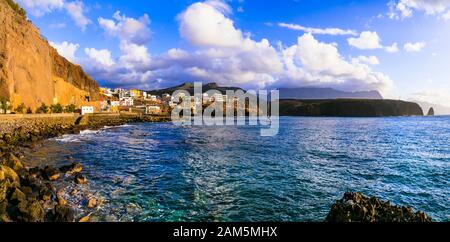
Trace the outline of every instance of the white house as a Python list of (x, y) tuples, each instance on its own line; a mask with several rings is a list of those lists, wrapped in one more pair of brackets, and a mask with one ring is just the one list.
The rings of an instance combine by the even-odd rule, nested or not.
[(81, 115), (89, 114), (93, 114), (94, 112), (94, 107), (92, 106), (82, 106), (81, 111)]

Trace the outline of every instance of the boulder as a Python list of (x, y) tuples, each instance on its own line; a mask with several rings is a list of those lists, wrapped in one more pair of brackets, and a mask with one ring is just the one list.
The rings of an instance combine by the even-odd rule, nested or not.
[(50, 218), (49, 216), (50, 221), (59, 222), (73, 222), (75, 218), (74, 216), (74, 212), (72, 208), (66, 205), (64, 206), (58, 205), (57, 204), (51, 213), (50, 214)]
[(87, 179), (84, 175), (80, 174), (77, 174), (75, 177), (74, 182), (77, 184), (82, 185), (87, 184), (88, 180)]
[(18, 171), (24, 168), (24, 167), (20, 160), (14, 155), (10, 153), (6, 155), (5, 155), (4, 159), (2, 162), (2, 164), (7, 166), (11, 168), (15, 171)]
[(336, 223), (345, 222), (432, 222), (433, 220), (429, 216), (422, 212), (414, 213), (412, 208), (392, 205), (386, 201), (382, 201), (375, 197), (367, 197), (360, 193), (347, 192), (342, 199), (336, 202), (332, 207), (325, 221), (328, 222), (338, 222)]
[(83, 166), (79, 163), (75, 162), (70, 165), (61, 167), (60, 170), (62, 172), (71, 175), (81, 173), (83, 169)]
[(99, 201), (95, 198), (91, 198), (89, 199), (88, 199), (87, 203), (87, 207), (93, 209), (91, 208), (95, 208), (97, 206), (98, 202)]
[(5, 181), (8, 183), (8, 187), (19, 187), (20, 185), (20, 179), (16, 172), (8, 166), (0, 165), (0, 173), (4, 180)]
[(11, 194), (9, 198), (9, 201), (14, 203), (18, 204), (27, 200), (27, 198), (25, 194), (19, 188), (15, 188), (13, 192)]
[(31, 201), (29, 202), (25, 201), (21, 201), (17, 206), (14, 212), (13, 213), (14, 215), (13, 220), (21, 222), (44, 222), (45, 214), (45, 212), (41, 204), (37, 201)]
[(51, 181), (55, 181), (59, 179), (60, 177), (60, 172), (56, 169), (55, 168), (50, 166), (46, 166), (43, 171), (44, 177), (49, 180)]

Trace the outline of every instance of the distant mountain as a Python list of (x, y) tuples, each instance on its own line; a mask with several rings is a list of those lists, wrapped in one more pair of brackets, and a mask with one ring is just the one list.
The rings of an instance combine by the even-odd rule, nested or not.
[(450, 107), (448, 107), (440, 105), (429, 103), (427, 102), (413, 101), (419, 104), (422, 108), (424, 112), (429, 112), (427, 111), (431, 109), (429, 108), (433, 108), (434, 110), (435, 115), (450, 115)]
[(327, 88), (305, 87), (300, 88), (279, 88), (280, 94), (280, 99), (300, 99), (304, 100), (309, 99), (383, 99), (382, 95), (377, 91), (348, 92), (342, 91), (337, 90), (332, 88)]
[(374, 100), (362, 99), (316, 100), (291, 100), (285, 99), (280, 101), (280, 116), (317, 116), (340, 117), (373, 117), (396, 116), (423, 116), (423, 111), (419, 105), (415, 103), (396, 100)]
[[(175, 91), (179, 90), (183, 90), (187, 91), (192, 95), (194, 95), (194, 83), (189, 83), (189, 82), (181, 85), (164, 89), (157, 90), (153, 90), (148, 92), (152, 95), (156, 95), (160, 96), (164, 94), (170, 94), (172, 95)], [(215, 83), (210, 83), (202, 86), (202, 89), (203, 93), (204, 93), (210, 90), (215, 90), (219, 91), (223, 94), (225, 94), (227, 90), (232, 90), (234, 91), (239, 90), (243, 90), (243, 89), (236, 87), (221, 87), (219, 86)]]

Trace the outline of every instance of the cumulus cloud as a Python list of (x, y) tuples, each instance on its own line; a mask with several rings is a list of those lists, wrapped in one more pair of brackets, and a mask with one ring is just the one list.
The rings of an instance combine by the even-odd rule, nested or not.
[(130, 18), (123, 15), (118, 11), (114, 13), (114, 14), (112, 19), (107, 19), (100, 17), (98, 20), (99, 24), (105, 31), (105, 32), (111, 36), (117, 37), (121, 40), (136, 44), (141, 45), (145, 44), (149, 42), (151, 36), (151, 32), (149, 26), (151, 22), (149, 16), (146, 14), (138, 19)]
[[(427, 91), (422, 91), (414, 93), (410, 96), (410, 99), (413, 100), (421, 102), (426, 102), (428, 103), (441, 105), (446, 107), (450, 107), (450, 96), (447, 91), (441, 90), (425, 90)], [(426, 111), (428, 110), (423, 110)]]
[(349, 45), (350, 45), (359, 49), (366, 50), (380, 49), (384, 47), (381, 44), (381, 40), (379, 36), (376, 32), (366, 31), (365, 31), (361, 33), (359, 37), (355, 38), (349, 38), (348, 41)]
[(51, 12), (56, 9), (60, 9), (63, 8), (64, 4), (64, 0), (18, 0), (18, 3), (25, 8), (33, 15), (39, 17)]
[(438, 16), (447, 19), (450, 17), (450, 1), (446, 0), (397, 0), (395, 1), (390, 1), (388, 5), (390, 10), (388, 16), (393, 19), (402, 19), (412, 17), (415, 11), (425, 12), (424, 14)]
[(404, 45), (404, 50), (407, 52), (420, 52), (424, 47), (425, 49), (426, 44), (425, 42), (421, 42), (413, 43), (409, 42)]
[(93, 61), (98, 64), (103, 66), (110, 67), (114, 65), (115, 63), (112, 58), (112, 55), (110, 51), (106, 49), (96, 50), (98, 49), (92, 48), (85, 48), (85, 54)]
[(316, 34), (321, 35), (348, 35), (357, 36), (358, 32), (354, 30), (349, 29), (331, 28), (318, 28), (306, 27), (301, 25), (285, 23), (279, 23), (278, 26), (284, 28), (290, 29), (293, 30), (302, 31), (308, 33)]
[[(130, 35), (123, 34), (124, 24), (120, 24), (126, 17), (118, 14), (112, 19), (103, 19), (101, 24), (108, 35), (114, 36), (120, 40), (120, 54), (110, 67), (86, 64), (87, 68), (92, 68), (88, 71), (96, 78), (107, 81), (111, 86), (130, 86), (146, 89), (151, 89), (170, 86), (189, 81), (214, 82), (224, 85), (240, 86), (246, 88), (264, 88), (284, 86), (330, 86), (348, 90), (376, 90), (387, 91), (392, 85), (392, 81), (385, 74), (374, 71), (371, 66), (379, 63), (379, 59), (374, 56), (362, 56), (355, 58), (345, 58), (339, 52), (336, 44), (319, 42), (310, 32), (298, 38), (297, 44), (288, 47), (278, 44), (276, 48), (266, 39), (256, 40), (235, 26), (231, 18), (231, 9), (221, 1), (207, 1), (193, 4), (177, 16), (180, 34), (192, 47), (189, 51), (175, 48), (159, 55), (150, 55), (145, 41), (138, 41), (146, 38), (131, 38), (135, 32), (129, 30)], [(148, 28), (149, 21), (135, 21), (144, 22)]]
[(307, 84), (312, 85), (321, 85), (334, 86), (352, 90), (378, 90), (385, 93), (389, 92), (393, 84), (392, 80), (385, 74), (373, 71), (365, 62), (372, 62), (371, 65), (379, 60), (374, 57), (361, 57), (350, 62), (340, 55), (335, 44), (323, 43), (318, 41), (310, 34), (305, 34), (299, 38), (297, 45), (291, 46), (283, 51), (283, 55), (287, 70), (287, 76), (288, 82), (303, 85)]
[(395, 53), (399, 51), (398, 43), (395, 43), (390, 46), (385, 46), (385, 51), (389, 53)]
[(71, 18), (74, 22), (75, 25), (79, 27), (84, 31), (91, 22), (89, 18), (85, 14), (86, 10), (83, 2), (78, 0), (74, 1), (58, 0), (18, 0), (19, 3), (29, 12), (36, 17), (40, 17), (44, 15), (52, 12), (56, 10), (65, 10), (66, 12)]
[(77, 62), (77, 58), (75, 56), (76, 51), (80, 48), (79, 44), (70, 43), (70, 42), (65, 41), (61, 43), (50, 42), (50, 45), (54, 47), (60, 55), (72, 62)]
[(84, 31), (86, 28), (91, 22), (91, 20), (86, 17), (85, 14), (85, 8), (83, 2), (79, 1), (76, 1), (72, 2), (67, 2), (64, 6), (67, 11), (68, 15), (71, 17), (75, 24), (75, 25), (79, 27)]

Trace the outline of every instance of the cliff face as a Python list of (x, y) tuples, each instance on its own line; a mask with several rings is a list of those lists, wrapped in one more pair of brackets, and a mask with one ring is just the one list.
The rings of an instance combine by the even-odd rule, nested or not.
[(323, 116), (346, 117), (371, 117), (394, 116), (423, 116), (423, 111), (419, 105), (415, 103), (395, 100), (379, 100), (357, 99), (338, 99), (336, 100), (280, 100), (280, 115), (285, 116)]
[(0, 0), (0, 98), (9, 100), (14, 107), (23, 103), (28, 107), (34, 109), (44, 103), (48, 105), (59, 103), (63, 105), (73, 104), (80, 105), (88, 104), (87, 100), (92, 101), (98, 101), (100, 96), (98, 84), (82, 70), (80, 66), (72, 64), (67, 60), (59, 55), (55, 49), (41, 36), (39, 30), (30, 22), (16, 11), (11, 8), (5, 0)]

